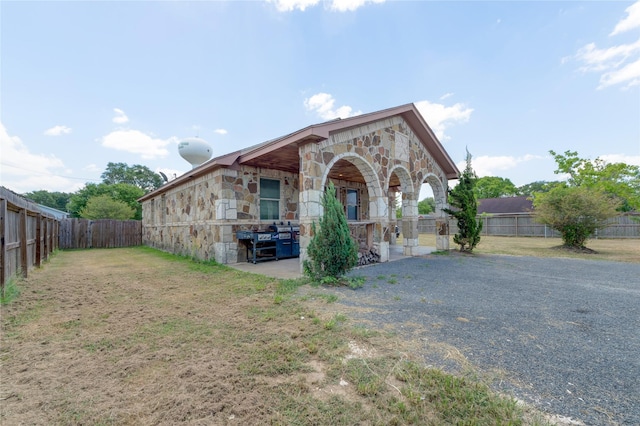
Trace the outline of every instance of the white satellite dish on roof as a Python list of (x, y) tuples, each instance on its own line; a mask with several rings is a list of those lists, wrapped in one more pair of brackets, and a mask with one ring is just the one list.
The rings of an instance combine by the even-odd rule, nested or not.
[(180, 155), (191, 164), (193, 168), (197, 167), (210, 159), (212, 154), (211, 147), (202, 139), (195, 137), (193, 138), (188, 138), (184, 139), (179, 143), (178, 148)]

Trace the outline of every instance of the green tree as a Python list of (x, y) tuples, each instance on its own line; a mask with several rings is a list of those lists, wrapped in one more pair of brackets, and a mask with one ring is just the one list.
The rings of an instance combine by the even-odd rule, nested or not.
[(125, 220), (132, 219), (135, 214), (135, 209), (128, 206), (125, 202), (113, 199), (108, 195), (100, 195), (89, 198), (89, 199), (86, 205), (80, 212), (80, 217), (88, 219), (108, 219)]
[(537, 221), (548, 225), (560, 232), (564, 246), (575, 248), (583, 248), (588, 238), (599, 228), (605, 225), (606, 220), (617, 215), (617, 209), (622, 201), (600, 189), (594, 189), (583, 186), (558, 186), (547, 192), (535, 194), (534, 199), (535, 212)]
[(517, 193), (517, 187), (507, 178), (489, 176), (478, 178), (474, 186), (474, 192), (477, 199), (491, 198), (508, 197), (515, 196)]
[(307, 249), (308, 258), (302, 263), (305, 274), (315, 280), (321, 280), (326, 277), (339, 279), (357, 264), (358, 246), (351, 236), (343, 207), (336, 196), (336, 191), (332, 181), (330, 182), (322, 198), (324, 213), (319, 222), (319, 230), (316, 226), (315, 221), (312, 225), (312, 237)]
[(133, 185), (143, 189), (145, 193), (156, 189), (163, 185), (163, 180), (159, 174), (154, 172), (147, 167), (142, 165), (137, 165), (129, 166), (125, 163), (118, 163), (108, 162), (106, 170), (101, 176), (104, 184), (117, 184), (124, 183)]
[(467, 150), (466, 167), (461, 176), (458, 183), (453, 189), (449, 190), (449, 203), (454, 209), (448, 208), (443, 210), (457, 219), (458, 232), (454, 236), (454, 242), (460, 246), (460, 251), (471, 252), (480, 241), (480, 236), (482, 228), (482, 222), (476, 219), (477, 213), (477, 202), (474, 191), (474, 188), (477, 178), (471, 164), (471, 155)]
[(435, 211), (435, 199), (432, 197), (428, 197), (418, 202), (418, 213), (422, 215), (425, 215)]
[(618, 209), (621, 211), (640, 210), (640, 167), (623, 163), (609, 163), (599, 158), (592, 160), (580, 158), (576, 151), (567, 151), (563, 154), (558, 154), (552, 150), (550, 152), (553, 156), (558, 166), (555, 174), (568, 174), (567, 185), (571, 187), (583, 187), (595, 190), (600, 190), (620, 200)]
[(60, 192), (51, 192), (44, 190), (36, 190), (38, 191), (29, 192), (23, 195), (27, 198), (39, 204), (53, 208), (63, 211), (66, 211), (66, 206), (72, 194), (68, 193)]
[(563, 184), (558, 181), (536, 181), (531, 183), (523, 185), (517, 188), (517, 195), (530, 197), (539, 192), (548, 192), (553, 188), (557, 186)]
[(102, 195), (106, 195), (115, 200), (123, 202), (135, 210), (134, 219), (141, 220), (142, 216), (142, 209), (141, 205), (137, 200), (145, 194), (144, 190), (134, 185), (122, 183), (120, 184), (108, 184), (102, 183), (98, 184), (92, 183), (87, 183), (84, 188), (78, 191), (72, 195), (67, 206), (67, 211), (74, 217), (81, 217), (80, 213), (86, 206), (90, 198)]

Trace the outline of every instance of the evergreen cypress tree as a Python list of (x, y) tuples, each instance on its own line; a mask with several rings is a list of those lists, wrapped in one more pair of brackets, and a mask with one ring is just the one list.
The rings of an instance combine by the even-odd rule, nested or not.
[(315, 280), (321, 280), (326, 277), (339, 279), (357, 264), (357, 258), (358, 248), (355, 242), (351, 237), (343, 207), (336, 196), (336, 189), (331, 181), (326, 191), (323, 195), (322, 202), (324, 213), (319, 222), (319, 230), (316, 226), (315, 221), (312, 225), (312, 232), (313, 236), (307, 248), (308, 259), (303, 262), (305, 274)]
[(467, 149), (466, 163), (466, 167), (460, 178), (458, 185), (449, 191), (449, 204), (456, 209), (442, 209), (447, 213), (453, 216), (457, 219), (458, 233), (454, 235), (454, 242), (460, 246), (460, 251), (471, 252), (480, 241), (480, 236), (482, 228), (482, 221), (476, 220), (477, 212), (477, 202), (474, 191), (474, 187), (478, 178), (472, 168), (471, 163), (472, 156)]

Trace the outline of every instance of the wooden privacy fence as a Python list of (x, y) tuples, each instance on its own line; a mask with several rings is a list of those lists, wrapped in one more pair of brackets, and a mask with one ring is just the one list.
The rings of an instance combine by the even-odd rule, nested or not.
[(40, 266), (58, 246), (58, 237), (59, 224), (58, 220), (41, 212), (36, 204), (32, 203), (3, 187), (0, 188), (0, 290), (3, 296), (6, 281), (19, 274), (23, 277), (27, 277), (30, 269)]
[[(547, 237), (560, 237), (559, 233), (546, 225), (535, 222), (534, 215), (527, 213), (522, 214), (503, 214), (481, 215), (477, 218), (483, 222), (482, 235), (497, 236)], [(640, 238), (640, 213), (627, 213), (610, 219), (607, 226), (597, 230), (595, 238)], [(435, 217), (426, 217), (418, 219), (418, 233), (432, 234), (436, 233)], [(449, 222), (451, 235), (458, 232), (457, 223), (455, 219), (450, 218)]]
[(142, 245), (142, 222), (134, 220), (123, 221), (117, 220), (103, 219), (95, 220), (70, 218), (61, 220), (60, 225), (59, 239), (60, 249), (67, 249), (90, 248), (107, 248), (126, 247)]

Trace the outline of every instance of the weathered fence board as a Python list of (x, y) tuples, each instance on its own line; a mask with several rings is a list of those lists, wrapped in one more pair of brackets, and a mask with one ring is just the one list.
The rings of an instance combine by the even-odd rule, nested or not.
[(133, 220), (124, 221), (105, 219), (93, 220), (72, 218), (74, 219), (63, 219), (60, 223), (59, 243), (61, 249), (96, 248), (107, 248), (126, 247), (142, 245), (142, 222)]
[[(501, 236), (544, 237), (560, 237), (560, 233), (543, 224), (536, 223), (533, 214), (497, 214), (477, 216), (483, 223), (482, 235)], [(610, 219), (607, 226), (597, 230), (595, 238), (640, 238), (640, 213), (627, 213)], [(418, 227), (419, 233), (432, 234), (436, 233), (435, 217), (428, 216), (419, 218)], [(458, 232), (456, 219), (449, 218), (450, 231), (452, 235)]]
[(57, 241), (58, 223), (56, 219), (42, 213), (39, 209), (37, 204), (33, 203), (5, 188), (0, 186), (0, 291), (4, 294), (5, 283), (11, 278), (18, 275), (27, 277), (30, 269), (41, 265), (57, 247)]

